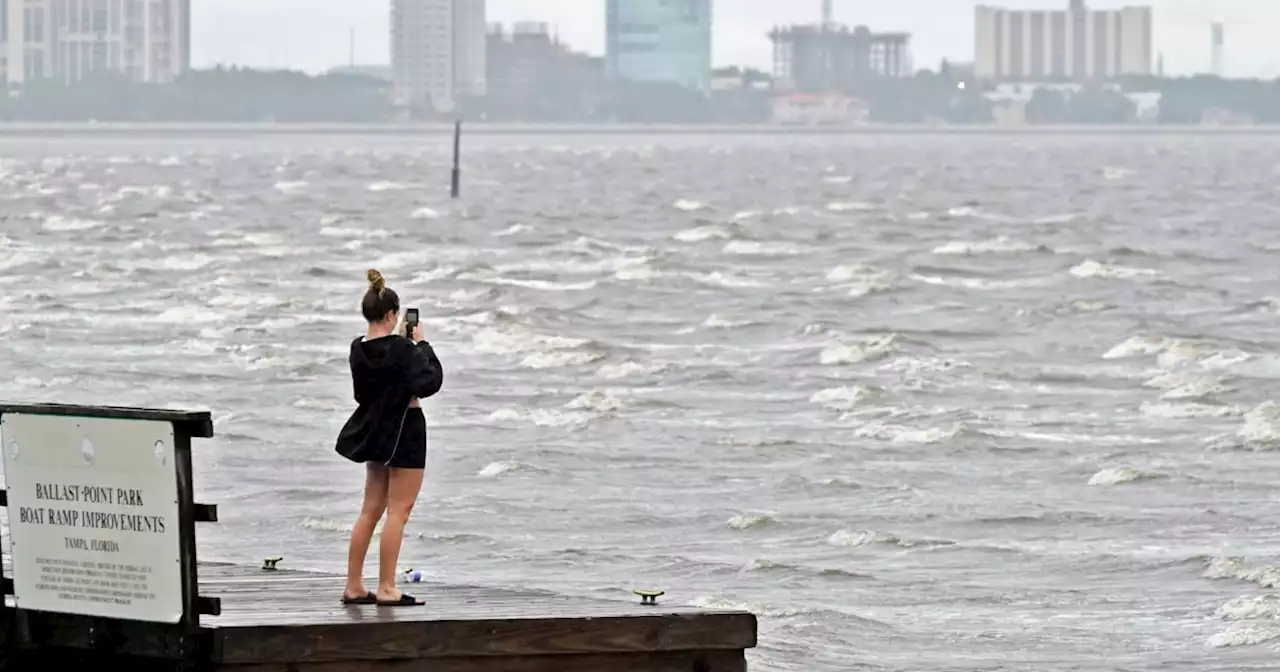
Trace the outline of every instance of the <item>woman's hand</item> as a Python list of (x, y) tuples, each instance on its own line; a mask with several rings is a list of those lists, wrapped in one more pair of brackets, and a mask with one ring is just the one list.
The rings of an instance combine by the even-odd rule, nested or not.
[(425, 340), (423, 324), (419, 321), (414, 327), (412, 337), (413, 342), (417, 343)]

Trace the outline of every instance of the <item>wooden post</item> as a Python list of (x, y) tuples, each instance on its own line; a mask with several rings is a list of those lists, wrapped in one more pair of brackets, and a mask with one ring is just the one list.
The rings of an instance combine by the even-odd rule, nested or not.
[[(4, 597), (12, 593), (13, 591), (12, 581), (5, 576), (2, 560), (0, 562), (0, 610), (5, 609)], [(0, 508), (7, 508), (7, 490), (0, 488)]]
[(462, 123), (460, 119), (455, 122), (455, 127), (453, 147), (453, 163), (451, 179), (451, 197), (455, 199), (460, 198), (460, 151), (461, 131)]
[[(6, 578), (3, 567), (2, 560), (0, 560), (0, 669), (3, 669), (8, 661), (9, 652), (15, 650), (17, 645), (15, 636), (11, 631), (14, 626), (12, 615), (5, 602), (5, 597), (14, 591), (10, 580)], [(0, 488), (0, 508), (7, 508), (7, 491)], [(0, 445), (0, 450), (4, 449)]]
[(191, 438), (175, 423), (174, 447), (179, 515), (178, 520), (179, 529), (181, 573), (184, 617), (182, 625), (183, 635), (179, 648), (180, 657), (191, 663), (196, 663), (206, 647), (201, 646), (200, 629), (201, 604), (198, 585), (194, 491), (192, 467)]

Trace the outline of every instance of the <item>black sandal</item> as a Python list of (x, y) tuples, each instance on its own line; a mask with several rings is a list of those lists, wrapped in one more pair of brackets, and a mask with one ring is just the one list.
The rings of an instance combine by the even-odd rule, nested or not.
[(384, 607), (415, 606), (423, 606), (425, 603), (411, 595), (402, 593), (401, 597), (397, 600), (388, 601), (384, 600), (376, 600), (377, 606)]
[(343, 595), (341, 603), (345, 605), (372, 605), (377, 603), (377, 598), (375, 593), (371, 592), (367, 592), (364, 596), (354, 598)]

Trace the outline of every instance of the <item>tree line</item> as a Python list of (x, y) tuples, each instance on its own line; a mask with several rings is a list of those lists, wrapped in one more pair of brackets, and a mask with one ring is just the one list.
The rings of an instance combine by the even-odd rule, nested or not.
[[(365, 75), (338, 73), (314, 76), (299, 72), (216, 68), (188, 71), (171, 84), (141, 84), (112, 73), (101, 73), (73, 84), (44, 80), (30, 81), (0, 97), (0, 121), (33, 122), (341, 123), (376, 123), (433, 117), (427, 109), (396, 106), (389, 82)], [(761, 123), (769, 120), (774, 95), (767, 73), (727, 69), (716, 72), (748, 83), (704, 94), (661, 83), (613, 82), (594, 77), (552, 87), (527, 87), (518, 95), (497, 93), (465, 103), (459, 117), (494, 121), (575, 122)], [(1175, 78), (1144, 77), (1119, 79), (1106, 85), (1087, 85), (1075, 92), (1040, 88), (1025, 104), (1025, 120), (1029, 123), (1122, 123), (1134, 120), (1137, 111), (1127, 92), (1154, 92), (1162, 95), (1152, 123), (1192, 124), (1223, 116), (1261, 123), (1280, 123), (1280, 80), (1234, 80), (1205, 76)], [(842, 92), (865, 100), (873, 122), (981, 124), (996, 121), (999, 104), (988, 98), (994, 87), (978, 85), (945, 64), (938, 71), (924, 70), (912, 77), (868, 79)]]

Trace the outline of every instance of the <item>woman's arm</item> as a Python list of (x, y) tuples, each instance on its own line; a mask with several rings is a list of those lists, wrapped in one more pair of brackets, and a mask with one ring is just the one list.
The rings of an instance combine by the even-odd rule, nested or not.
[(416, 398), (427, 398), (432, 396), (440, 390), (443, 382), (443, 370), (440, 362), (430, 344), (425, 340), (418, 343), (411, 349), (409, 367), (409, 386), (411, 394)]

